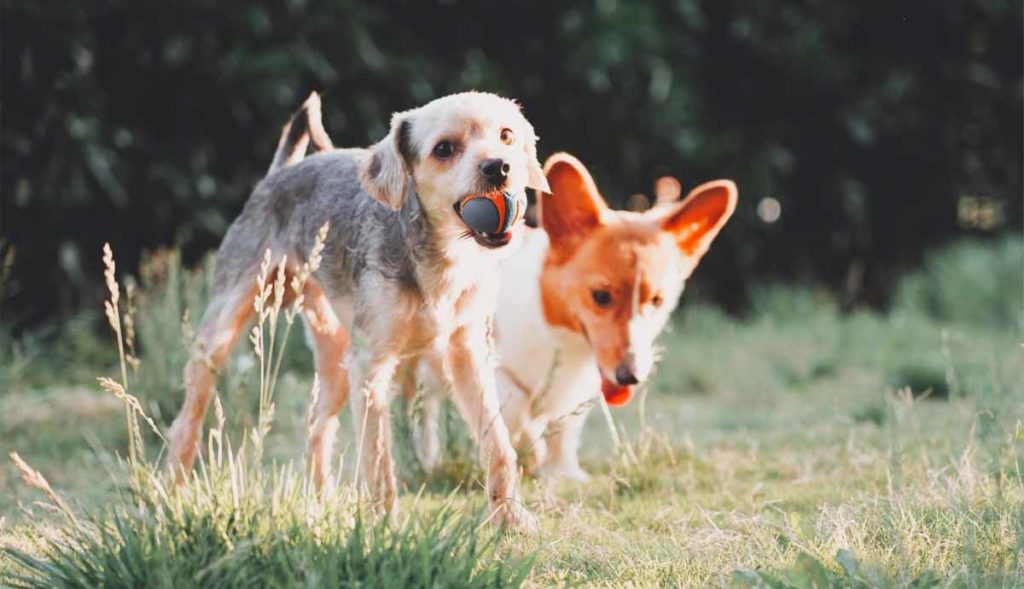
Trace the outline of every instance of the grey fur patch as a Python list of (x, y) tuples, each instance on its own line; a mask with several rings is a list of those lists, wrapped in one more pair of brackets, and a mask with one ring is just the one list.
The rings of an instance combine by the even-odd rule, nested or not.
[(431, 228), (411, 187), (402, 209), (394, 211), (370, 197), (359, 182), (360, 160), (371, 155), (366, 149), (339, 149), (310, 156), (297, 163), (280, 169), (269, 175), (257, 185), (242, 212), (229, 229), (219, 249), (215, 280), (217, 288), (226, 288), (252, 278), (266, 248), (270, 247), (276, 257), (285, 253), (294, 263), (301, 263), (313, 244), (318, 228), (327, 220), (331, 228), (316, 278), (332, 297), (353, 294), (366, 273), (372, 272), (408, 288), (416, 288), (417, 268), (422, 265), (433, 266), (440, 262), (440, 251), (434, 244)]
[(378, 154), (373, 152), (368, 166), (367, 175), (371, 178), (375, 179), (380, 173), (381, 169), (381, 163)]

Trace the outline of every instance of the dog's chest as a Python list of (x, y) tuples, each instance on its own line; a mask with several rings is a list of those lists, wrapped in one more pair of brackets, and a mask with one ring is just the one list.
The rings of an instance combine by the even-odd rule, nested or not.
[(424, 348), (433, 343), (444, 343), (455, 329), (463, 325), (488, 322), (493, 314), (495, 294), (498, 280), (496, 267), (483, 265), (473, 258), (468, 260), (457, 258), (451, 263), (424, 274), (421, 278), (422, 295), (416, 318), (418, 326), (414, 347)]
[(553, 327), (545, 320), (541, 304), (540, 275), (547, 246), (547, 238), (545, 232), (536, 230), (528, 233), (521, 251), (501, 264), (502, 280), (495, 317), (499, 364), (532, 394), (553, 386), (557, 380), (560, 386), (572, 386), (567, 381), (596, 370), (593, 352), (583, 336), (565, 329)]
[[(507, 371), (531, 399), (531, 405), (537, 410), (545, 411), (554, 410), (563, 405), (576, 404), (578, 396), (590, 397), (598, 392), (596, 359), (583, 337), (560, 328), (553, 328), (545, 332), (506, 334), (499, 336), (499, 362), (503, 370)], [(506, 335), (512, 335), (510, 339), (504, 339)]]

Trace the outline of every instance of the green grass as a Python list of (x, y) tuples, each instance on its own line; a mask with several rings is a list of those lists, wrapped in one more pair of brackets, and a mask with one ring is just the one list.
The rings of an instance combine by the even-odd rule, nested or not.
[(321, 587), (325, 586), (502, 588), (519, 586), (531, 569), (528, 558), (499, 559), (494, 554), (497, 538), (493, 530), (478, 531), (475, 521), (446, 507), (424, 509), (392, 526), (387, 519), (362, 512), (356, 497), (341, 493), (322, 498), (291, 470), (259, 469), (249, 472), (243, 458), (201, 470), (189, 488), (179, 494), (162, 486), (159, 480), (143, 472), (130, 492), (110, 506), (81, 518), (67, 511), (65, 523), (57, 529), (34, 527), (47, 535), (4, 550), (9, 561), (0, 578), (14, 588), (122, 587), (173, 588), (187, 587)]
[[(233, 467), (209, 463), (185, 495), (154, 493), (159, 479), (132, 473), (118, 457), (127, 455), (124, 409), (81, 374), (118, 374), (116, 353), (80, 335), (81, 362), (48, 363), (45, 342), (18, 344), (35, 353), (4, 360), (5, 392), (0, 398), (0, 451), (17, 451), (67, 499), (81, 524), (74, 524), (38, 491), (21, 483), (14, 466), (0, 466), (0, 575), (42, 575), (28, 586), (158, 586), (158, 578), (176, 586), (344, 586), (358, 578), (367, 586), (517, 586), (581, 585), (603, 587), (724, 586), (751, 587), (1024, 587), (1024, 352), (1018, 323), (982, 321), (953, 311), (933, 312), (907, 295), (887, 313), (840, 313), (828, 295), (776, 285), (762, 290), (750, 315), (742, 320), (689, 300), (665, 338), (663, 360), (647, 392), (625, 409), (612, 412), (624, 444), (615, 449), (599, 412), (593, 412), (584, 435), (582, 461), (594, 478), (585, 484), (527, 481), (526, 498), (543, 523), (539, 537), (494, 535), (478, 523), (484, 503), (481, 474), (457, 420), (449, 418), (446, 440), (452, 455), (439, 476), (427, 477), (417, 469), (403, 434), (398, 452), (406, 482), (401, 515), (394, 527), (363, 513), (346, 485), (328, 502), (315, 496), (289, 463), (301, 464), (311, 374), (303, 346), (293, 340), (274, 399), (276, 414), (259, 467), (254, 456)], [(181, 344), (180, 327), (165, 303), (140, 304), (141, 367), (134, 377), (145, 408), (165, 426), (181, 396), (177, 376), (142, 376), (163, 348)], [(227, 436), (237, 440), (258, 423), (258, 360), (243, 349), (222, 381)], [(354, 455), (350, 415), (344, 412), (339, 440), (343, 456)], [(908, 278), (914, 288), (950, 278), (931, 267)], [(146, 313), (162, 311), (162, 336), (142, 336)], [(161, 374), (174, 375), (179, 368), (168, 350)], [(957, 302), (972, 314), (992, 301), (976, 303)], [(150, 282), (151, 301), (160, 301), (160, 285)], [(157, 439), (148, 437), (149, 458), (156, 458)], [(999, 301), (990, 308), (1012, 309), (1015, 302)], [(351, 480), (350, 459), (339, 476)]]

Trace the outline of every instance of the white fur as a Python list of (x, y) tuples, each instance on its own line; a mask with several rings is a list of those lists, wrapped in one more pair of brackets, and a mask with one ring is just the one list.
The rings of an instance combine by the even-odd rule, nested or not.
[[(540, 475), (584, 480), (588, 477), (579, 465), (578, 452), (580, 437), (587, 415), (600, 400), (601, 380), (597, 357), (591, 345), (582, 334), (549, 324), (544, 317), (541, 290), (541, 275), (549, 246), (549, 237), (543, 230), (526, 229), (518, 253), (499, 262), (502, 281), (494, 317), (498, 367), (496, 376), (501, 412), (514, 444), (531, 453)], [(630, 350), (635, 374), (642, 383), (649, 377), (656, 360), (656, 341), (677, 304), (684, 287), (683, 270), (672, 262), (661, 276), (647, 278), (655, 283), (665, 302), (659, 308), (649, 304), (635, 309), (629, 324)], [(432, 394), (423, 402), (431, 407), (414, 426), (417, 432), (419, 453), (425, 467), (432, 468), (440, 458), (436, 419), (439, 388), (430, 386), (432, 368), (423, 364), (419, 376)], [(615, 382), (615, 374), (605, 374), (605, 379)]]
[(499, 359), (498, 386), (503, 416), (516, 444), (533, 452), (536, 463), (551, 473), (584, 479), (576, 458), (579, 436), (587, 413), (596, 401), (600, 390), (600, 378), (592, 350), (583, 335), (547, 324), (541, 308), (540, 274), (549, 243), (547, 234), (540, 230), (529, 230), (519, 253), (501, 262), (503, 280), (494, 322)]
[[(510, 165), (508, 187), (524, 186), (542, 190), (549, 188), (536, 157), (536, 136), (532, 125), (521, 115), (518, 105), (510, 100), (486, 93), (469, 92), (438, 99), (418, 108), (392, 115), (389, 134), (371, 148), (371, 165), (364, 179), (364, 185), (373, 197), (396, 210), (400, 209), (407, 194), (407, 183), (412, 180), (428, 215), (441, 229), (452, 228), (455, 223), (449, 208), (464, 197), (486, 190), (482, 185), (479, 166), (482, 161), (493, 158), (501, 158)], [(442, 162), (432, 159), (433, 149), (443, 140), (454, 144), (454, 154)], [(501, 141), (502, 129), (512, 131), (512, 140), (508, 145)], [(401, 136), (404, 124), (408, 134), (405, 138)], [(400, 148), (405, 140), (405, 152)]]
[[(601, 385), (597, 356), (583, 335), (548, 324), (544, 317), (541, 297), (540, 278), (549, 243), (547, 234), (539, 229), (527, 232), (521, 252), (501, 262), (503, 280), (495, 320), (499, 360), (498, 385), (503, 415), (512, 435), (521, 447), (529, 444), (541, 474), (584, 480), (587, 476), (579, 465), (577, 454), (579, 439), (586, 416), (599, 399)], [(666, 303), (656, 308), (650, 305), (635, 310), (629, 325), (631, 354), (635, 365), (635, 373), (642, 383), (650, 374), (656, 358), (655, 340), (663, 330), (683, 290), (682, 271), (672, 263), (663, 275), (655, 278)], [(614, 374), (605, 376), (614, 382)]]

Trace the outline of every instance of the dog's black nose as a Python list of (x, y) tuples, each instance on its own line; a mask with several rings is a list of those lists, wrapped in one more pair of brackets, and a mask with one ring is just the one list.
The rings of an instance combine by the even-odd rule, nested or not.
[(482, 161), (480, 165), (481, 172), (490, 184), (497, 186), (503, 184), (507, 177), (510, 170), (510, 165), (502, 159), (498, 158), (493, 158)]
[(621, 386), (634, 385), (638, 383), (638, 380), (634, 374), (632, 368), (628, 365), (624, 363), (619, 365), (616, 369), (615, 374), (617, 384)]

